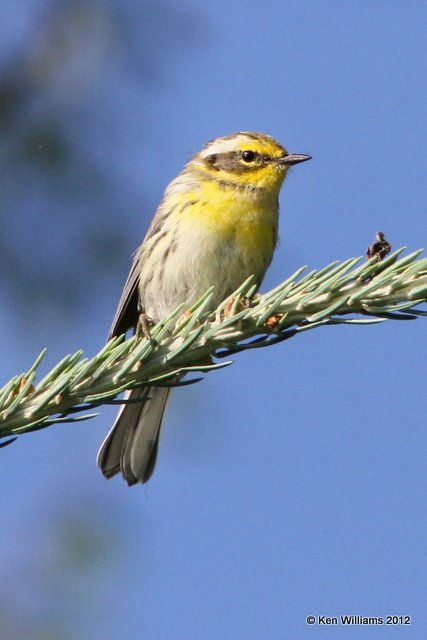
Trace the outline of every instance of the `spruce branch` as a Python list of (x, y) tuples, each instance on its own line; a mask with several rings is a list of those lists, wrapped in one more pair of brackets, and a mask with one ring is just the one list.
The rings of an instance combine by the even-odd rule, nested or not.
[(205, 372), (232, 364), (222, 359), (240, 351), (268, 346), (288, 339), (297, 334), (323, 325), (344, 324), (371, 324), (390, 319), (412, 319), (427, 315), (418, 305), (427, 302), (427, 259), (418, 259), (422, 249), (400, 258), (404, 249), (400, 249), (379, 262), (375, 257), (363, 262), (361, 257), (333, 263), (319, 271), (315, 270), (304, 275), (305, 267), (298, 270), (276, 288), (262, 295), (255, 295), (256, 287), (252, 276), (213, 313), (209, 311), (212, 288), (188, 311), (181, 306), (157, 324), (151, 331), (151, 341), (145, 337), (113, 338), (94, 358), (84, 358), (82, 351), (66, 356), (34, 387), (36, 375), (45, 350), (27, 372), (13, 378), (0, 391), (0, 438), (15, 436), (63, 422), (75, 422), (92, 418), (96, 413), (85, 413), (105, 404), (122, 404), (116, 397), (124, 390), (148, 385), (175, 386), (197, 382), (200, 378), (184, 381), (181, 375), (192, 372)]

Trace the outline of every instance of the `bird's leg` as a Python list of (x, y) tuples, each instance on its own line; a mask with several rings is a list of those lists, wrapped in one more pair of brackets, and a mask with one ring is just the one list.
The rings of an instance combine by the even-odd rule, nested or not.
[(227, 302), (222, 312), (222, 318), (227, 319), (235, 315), (250, 306), (251, 300), (244, 296), (240, 296), (236, 297), (230, 297)]
[(139, 316), (135, 332), (138, 338), (142, 335), (150, 342), (153, 347), (155, 344), (155, 340), (152, 338), (150, 328), (154, 326), (154, 322), (144, 313), (146, 312), (141, 312)]

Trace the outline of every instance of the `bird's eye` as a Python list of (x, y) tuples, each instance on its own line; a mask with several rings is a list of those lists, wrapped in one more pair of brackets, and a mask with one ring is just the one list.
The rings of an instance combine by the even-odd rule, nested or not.
[(254, 161), (256, 156), (255, 152), (250, 150), (246, 150), (242, 152), (241, 156), (243, 161), (249, 163)]

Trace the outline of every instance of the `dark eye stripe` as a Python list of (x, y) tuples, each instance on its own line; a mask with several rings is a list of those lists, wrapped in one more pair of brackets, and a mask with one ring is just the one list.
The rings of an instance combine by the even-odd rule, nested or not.
[(253, 159), (246, 160), (242, 157), (245, 152), (228, 152), (212, 154), (204, 159), (204, 161), (209, 167), (218, 171), (222, 170), (224, 171), (236, 173), (241, 173), (253, 171), (257, 171), (265, 165), (275, 161), (275, 158), (267, 155), (262, 155), (256, 152), (247, 149), (246, 152), (251, 151), (254, 155)]

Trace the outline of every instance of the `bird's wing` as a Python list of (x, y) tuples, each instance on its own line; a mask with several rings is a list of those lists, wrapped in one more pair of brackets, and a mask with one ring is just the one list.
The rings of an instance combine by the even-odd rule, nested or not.
[(124, 287), (112, 325), (109, 334), (108, 339), (122, 334), (131, 328), (135, 329), (137, 324), (139, 315), (138, 304), (139, 295), (138, 288), (140, 273), (140, 263), (138, 257), (138, 253), (134, 257), (131, 269)]

